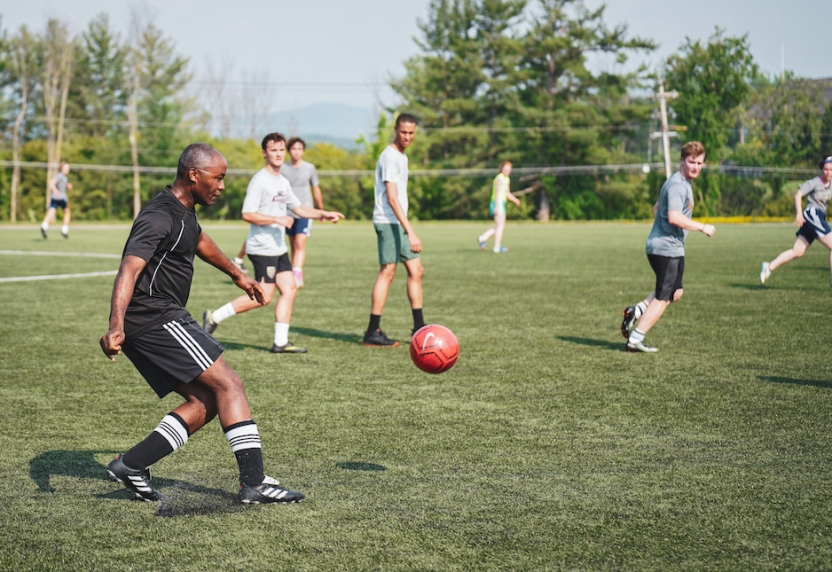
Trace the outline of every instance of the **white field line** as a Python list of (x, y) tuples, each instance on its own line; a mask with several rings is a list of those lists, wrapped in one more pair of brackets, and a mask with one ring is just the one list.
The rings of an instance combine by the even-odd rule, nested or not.
[(49, 280), (75, 278), (93, 277), (100, 276), (113, 276), (117, 274), (117, 271), (106, 271), (102, 272), (98, 272), (75, 274), (42, 275), (38, 276), (16, 277), (0, 278), (0, 283), (13, 282), (35, 281), (42, 280)]
[[(25, 251), (0, 250), (0, 255), (19, 255), (42, 256), (77, 257), (120, 259), (121, 255), (105, 253), (86, 253), (64, 252)], [(37, 276), (15, 277), (0, 278), (0, 283), (32, 281), (77, 278), (117, 275), (117, 271), (105, 271), (101, 272), (97, 272), (73, 274), (41, 275)]]
[(31, 251), (0, 250), (0, 255), (18, 255), (41, 256), (79, 257), (100, 258), (120, 259), (121, 255), (117, 254), (103, 253), (88, 253), (66, 252)]

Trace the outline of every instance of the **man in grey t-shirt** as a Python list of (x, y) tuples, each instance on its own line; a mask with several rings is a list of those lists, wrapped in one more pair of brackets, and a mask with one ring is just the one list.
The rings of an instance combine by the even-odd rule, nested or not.
[[(796, 258), (801, 257), (816, 238), (830, 250), (830, 270), (832, 274), (832, 231), (826, 220), (828, 204), (832, 196), (832, 155), (823, 157), (819, 163), (820, 175), (803, 183), (794, 195), (795, 207), (797, 214), (795, 222), (799, 228), (797, 232), (797, 239), (792, 248), (781, 253), (771, 263), (763, 262), (761, 266), (760, 280), (764, 285), (773, 271), (780, 266)], [(807, 203), (806, 208), (802, 209), (802, 200), (805, 196)]]
[[(315, 166), (303, 160), (306, 144), (304, 140), (299, 137), (291, 137), (288, 142), (288, 150), (290, 157), (290, 161), (283, 165), (282, 173), (289, 181), (293, 191), (304, 206), (313, 207), (313, 196), (318, 209), (323, 210), (323, 200)], [(306, 250), (306, 242), (311, 233), (312, 220), (296, 217), (293, 212), (294, 224), (286, 229), (286, 234), (289, 238), (290, 242), (293, 273), (297, 287), (304, 288), (303, 266), (305, 262)]]
[(628, 340), (625, 347), (628, 352), (656, 352), (658, 348), (650, 347), (643, 343), (645, 335), (660, 318), (671, 302), (678, 301), (683, 295), (682, 279), (684, 270), (684, 244), (688, 230), (698, 230), (710, 237), (716, 232), (713, 225), (700, 223), (690, 218), (693, 210), (693, 197), (691, 183), (700, 173), (704, 163), (705, 151), (700, 142), (688, 142), (682, 147), (679, 171), (668, 178), (661, 190), (659, 198), (654, 208), (655, 217), (653, 226), (646, 243), (647, 256), (656, 276), (655, 290), (635, 306), (625, 308), (621, 329), (622, 335)]
[(68, 231), (70, 220), (70, 209), (68, 203), (68, 198), (67, 191), (72, 189), (72, 184), (68, 182), (68, 175), (70, 171), (70, 165), (66, 162), (61, 162), (58, 174), (49, 181), (48, 186), (50, 193), (50, 203), (41, 226), (41, 232), (44, 239), (49, 238), (47, 233), (49, 225), (56, 217), (56, 208), (63, 208), (63, 224), (61, 232), (64, 238), (68, 238)]

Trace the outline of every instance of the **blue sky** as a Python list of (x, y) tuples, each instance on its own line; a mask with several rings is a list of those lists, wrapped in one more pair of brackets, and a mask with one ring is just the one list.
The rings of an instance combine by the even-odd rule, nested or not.
[[(4, 28), (13, 29), (24, 23), (39, 30), (50, 16), (67, 21), (78, 33), (94, 15), (107, 11), (116, 27), (127, 31), (132, 7), (154, 15), (155, 23), (176, 40), (179, 51), (190, 57), (197, 77), (210, 60), (218, 67), (223, 61), (237, 73), (265, 73), (277, 85), (275, 111), (296, 109), (309, 104), (331, 102), (372, 108), (376, 102), (394, 103), (394, 95), (385, 87), (386, 79), (403, 74), (402, 62), (418, 50), (412, 38), (418, 35), (417, 19), (426, 15), (428, 0), (307, 0), (302, 2), (239, 0), (224, 3), (217, 0), (147, 0), (133, 3), (102, 0), (28, 0), (24, 2), (3, 1), (0, 11)], [(787, 68), (805, 77), (832, 77), (832, 67), (828, 63), (828, 24), (821, 0), (743, 0), (615, 0), (606, 3), (608, 24), (626, 23), (631, 34), (653, 39), (661, 45), (654, 54), (638, 56), (637, 60), (655, 65), (679, 47), (686, 37), (706, 39), (718, 25), (731, 35), (748, 34), (756, 60), (766, 73), (780, 73), (782, 44)], [(601, 59), (594, 62), (597, 68), (614, 69), (613, 62)], [(585, 0), (590, 8), (601, 5), (599, 0)]]

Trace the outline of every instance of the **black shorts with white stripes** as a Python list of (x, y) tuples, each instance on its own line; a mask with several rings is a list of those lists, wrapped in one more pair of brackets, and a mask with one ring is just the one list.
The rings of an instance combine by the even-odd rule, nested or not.
[(167, 323), (136, 338), (123, 343), (122, 350), (161, 399), (168, 394), (180, 383), (189, 383), (200, 375), (220, 357), (225, 348), (204, 331), (190, 315)]

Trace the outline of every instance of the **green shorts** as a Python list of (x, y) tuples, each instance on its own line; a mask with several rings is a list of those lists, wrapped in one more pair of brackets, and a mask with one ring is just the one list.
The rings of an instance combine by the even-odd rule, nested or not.
[(393, 264), (419, 258), (419, 253), (412, 252), (407, 235), (401, 225), (397, 224), (373, 223), (377, 237), (379, 261), (380, 265), (389, 264)]

